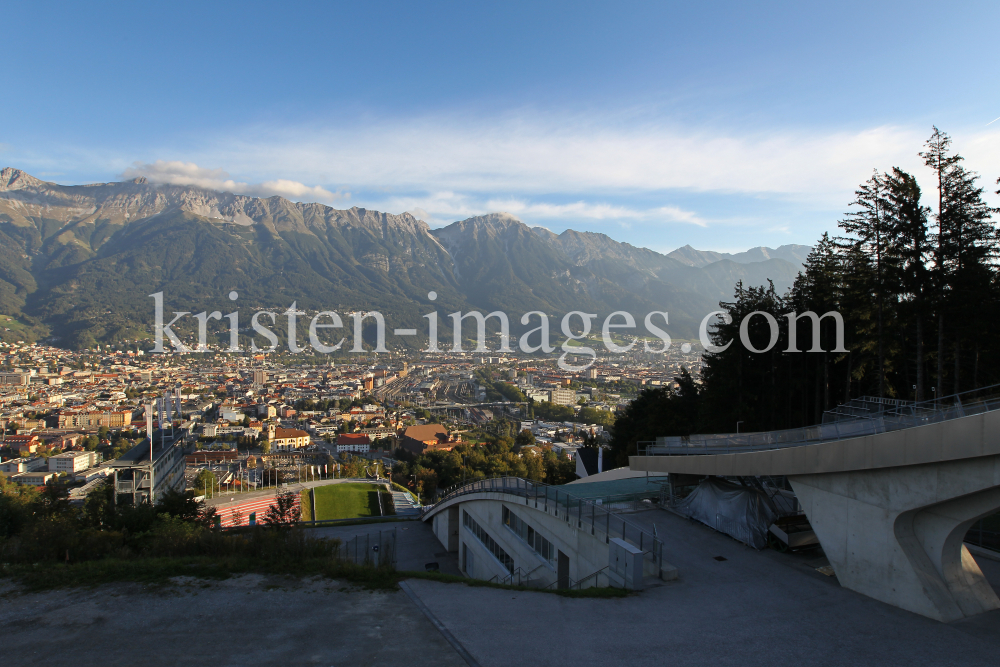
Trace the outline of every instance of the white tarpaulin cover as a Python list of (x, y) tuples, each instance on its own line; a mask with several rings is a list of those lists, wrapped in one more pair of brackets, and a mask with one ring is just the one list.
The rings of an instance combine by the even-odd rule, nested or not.
[(760, 492), (746, 487), (730, 483), (715, 477), (711, 477), (702, 481), (692, 493), (675, 505), (674, 509), (684, 515), (703, 523), (740, 541), (757, 549), (765, 548), (768, 543), (768, 530), (776, 516)]

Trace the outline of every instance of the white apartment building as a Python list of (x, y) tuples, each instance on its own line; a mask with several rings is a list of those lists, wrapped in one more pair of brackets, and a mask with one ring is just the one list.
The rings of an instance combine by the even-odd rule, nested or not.
[(47, 466), (45, 459), (41, 457), (35, 457), (33, 458), (16, 458), (0, 463), (0, 472), (8, 476), (26, 472), (33, 472), (46, 470)]
[(558, 404), (570, 406), (576, 404), (576, 391), (571, 389), (563, 389), (557, 388), (550, 391), (551, 396), (550, 401), (554, 404)]
[(97, 452), (87, 451), (71, 451), (52, 456), (48, 460), (48, 472), (73, 474), (96, 466), (100, 461), (100, 456)]
[(9, 478), (15, 483), (33, 486), (38, 486), (45, 485), (51, 479), (55, 477), (55, 473), (42, 470), (34, 472), (24, 472), (13, 475)]

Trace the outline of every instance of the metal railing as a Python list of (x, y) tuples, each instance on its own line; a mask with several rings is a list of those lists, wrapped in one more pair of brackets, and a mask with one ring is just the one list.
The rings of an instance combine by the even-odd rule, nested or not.
[(778, 449), (853, 438), (928, 425), (1000, 409), (1000, 384), (987, 387), (923, 402), (881, 401), (880, 410), (872, 411), (872, 416), (853, 416), (807, 427), (754, 433), (702, 434), (658, 438), (654, 441), (637, 442), (639, 456), (726, 454)]
[[(434, 505), (423, 507), (423, 514), (430, 512), (441, 503), (462, 496), (481, 493), (495, 493), (518, 497), (527, 506), (546, 512), (596, 536), (601, 535), (607, 544), (611, 538), (621, 538), (643, 551), (646, 562), (660, 577), (663, 566), (663, 542), (655, 535), (617, 513), (614, 507), (608, 508), (590, 499), (581, 498), (573, 494), (564, 486), (552, 486), (516, 477), (501, 477), (475, 481), (462, 486), (452, 488)], [(658, 489), (652, 494), (658, 496)]]
[[(592, 587), (616, 587), (613, 581), (608, 573), (610, 566), (606, 566), (593, 573), (582, 578), (574, 584), (571, 588), (575, 588), (579, 590)], [(601, 585), (601, 576), (606, 580), (604, 586)]]
[(487, 581), (490, 583), (497, 583), (505, 585), (513, 585), (530, 587), (533, 581), (531, 577), (537, 571), (546, 566), (543, 564), (538, 566), (529, 572), (525, 572), (521, 567), (517, 567), (514, 571), (505, 576), (496, 575)]
[[(615, 582), (608, 573), (610, 570), (610, 566), (606, 566), (576, 581), (568, 577), (565, 581), (565, 586), (560, 586), (561, 582), (557, 579), (543, 588), (545, 589), (578, 590), (594, 587), (613, 588), (620, 588), (623, 586), (615, 585)], [(603, 586), (601, 584), (601, 577), (604, 577), (605, 582)]]

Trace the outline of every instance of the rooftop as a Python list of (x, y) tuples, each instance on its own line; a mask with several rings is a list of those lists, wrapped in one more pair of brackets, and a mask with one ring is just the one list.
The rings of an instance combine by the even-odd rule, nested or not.
[[(150, 460), (150, 444), (144, 440), (117, 459), (111, 462), (111, 466), (120, 468), (148, 464)], [(160, 430), (154, 433), (153, 459), (158, 461), (161, 457), (170, 452), (174, 445), (175, 439), (168, 435), (161, 441)]]

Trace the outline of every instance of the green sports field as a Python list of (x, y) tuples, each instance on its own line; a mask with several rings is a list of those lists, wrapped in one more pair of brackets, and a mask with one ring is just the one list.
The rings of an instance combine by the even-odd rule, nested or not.
[[(380, 485), (360, 482), (356, 483), (352, 482), (315, 487), (316, 507), (316, 520), (346, 519), (373, 516), (379, 516), (378, 492)], [(302, 521), (311, 521), (311, 502), (309, 490), (303, 490), (301, 494), (302, 502)]]

